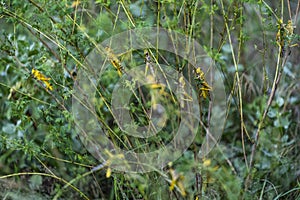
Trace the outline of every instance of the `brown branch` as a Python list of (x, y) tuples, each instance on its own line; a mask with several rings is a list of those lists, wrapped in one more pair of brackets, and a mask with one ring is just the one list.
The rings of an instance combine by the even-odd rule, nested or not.
[(247, 191), (251, 183), (251, 178), (252, 180), (251, 174), (254, 163), (254, 158), (256, 153), (257, 147), (259, 140), (260, 133), (262, 129), (263, 123), (266, 117), (272, 102), (276, 93), (277, 89), (278, 86), (281, 79), (283, 69), (289, 55), (287, 52), (280, 66), (280, 61), (282, 57), (280, 55), (282, 51), (282, 47), (280, 45), (279, 50), (279, 56), (277, 64), (276, 71), (277, 71), (275, 75), (271, 92), (265, 109), (261, 119), (259, 123), (258, 127), (255, 133), (255, 137), (253, 145), (251, 151), (249, 166), (248, 174), (245, 183), (245, 190), (243, 191)]
[(300, 0), (298, 0), (298, 2), (296, 10), (294, 23), (295, 25), (297, 22), (298, 15), (300, 6)]

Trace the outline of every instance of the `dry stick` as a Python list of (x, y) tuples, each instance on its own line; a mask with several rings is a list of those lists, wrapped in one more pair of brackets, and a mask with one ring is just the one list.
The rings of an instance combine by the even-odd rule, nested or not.
[[(208, 111), (207, 120), (207, 129), (205, 129), (205, 127), (202, 121), (200, 120), (202, 127), (204, 127), (206, 134), (206, 138), (208, 142), (210, 137), (217, 145), (217, 142), (214, 137), (210, 134), (210, 126), (212, 109), (213, 105), (213, 100), (209, 101)], [(214, 23), (214, 15), (212, 12), (210, 15), (210, 47), (212, 50), (213, 46), (213, 41), (214, 33), (213, 29)], [(199, 180), (198, 180), (200, 185), (199, 186), (197, 185), (198, 192), (199, 194), (197, 197), (201, 198), (201, 194), (203, 186), (203, 179), (201, 175), (199, 174), (200, 175)], [(214, 61), (212, 58), (208, 71), (210, 71), (210, 76), (211, 84), (213, 87), (213, 71), (210, 69), (213, 67)], [(214, 4), (214, 0), (211, 0), (210, 4), (210, 8), (212, 11)], [(196, 178), (198, 178), (198, 174), (196, 174)]]
[(294, 24), (296, 24), (298, 16), (300, 5), (300, 0), (298, 0), (298, 4), (297, 5), (295, 17), (294, 22)]
[(289, 13), (290, 20), (292, 20), (291, 9), (290, 4), (290, 0), (287, 0), (288, 13)]
[(245, 191), (248, 189), (251, 182), (251, 173), (253, 166), (254, 162), (254, 158), (256, 151), (258, 143), (260, 132), (262, 128), (262, 126), (267, 114), (273, 100), (279, 83), (281, 78), (282, 72), (282, 70), (286, 62), (288, 55), (286, 55), (280, 66), (282, 48), (280, 45), (279, 49), (277, 62), (276, 71), (273, 83), (271, 92), (268, 100), (267, 105), (265, 109), (262, 117), (260, 121), (257, 129), (255, 133), (255, 137), (254, 144), (253, 144), (250, 157), (249, 168), (248, 174), (245, 183)]
[(240, 41), (239, 45), (238, 54), (237, 58), (236, 58), (233, 47), (233, 43), (231, 39), (231, 35), (229, 27), (227, 18), (225, 12), (223, 1), (221, 1), (222, 12), (223, 18), (224, 16), (225, 27), (227, 34), (227, 35), (231, 50), (231, 53), (235, 69), (235, 79), (237, 83), (238, 90), (237, 92), (238, 100), (239, 112), (241, 123), (240, 122), (241, 130), (242, 141), (244, 156), (247, 167), (247, 160), (245, 152), (244, 141), (244, 130), (246, 130), (244, 122), (243, 109), (242, 92), (241, 85), (241, 81), (239, 75), (238, 65), (240, 53), (241, 43)]
[[(245, 181), (244, 187), (244, 191), (247, 191), (250, 185), (251, 181), (251, 174), (254, 162), (254, 159), (258, 143), (260, 132), (261, 131), (264, 120), (265, 119), (269, 109), (273, 100), (279, 83), (281, 78), (282, 70), (288, 55), (285, 56), (284, 61), (282, 61), (282, 57), (281, 53), (282, 53), (283, 48), (280, 44), (278, 51), (279, 50), (278, 52), (275, 76), (273, 81), (271, 93), (268, 100), (267, 105), (261, 118), (257, 129), (255, 133), (255, 137), (253, 145), (251, 151), (250, 159), (249, 163), (248, 174)], [(283, 11), (283, 0), (281, 2), (282, 7), (281, 12), (281, 19), (279, 19), (269, 6), (263, 0), (263, 2), (267, 8), (271, 11), (276, 18), (278, 22), (282, 21)], [(281, 62), (281, 67), (280, 65)]]
[[(244, 121), (243, 115), (242, 100), (240, 100), (240, 111), (241, 125), (241, 129), (242, 145), (243, 153), (246, 167), (248, 168), (247, 155), (246, 156), (245, 140), (244, 135), (245, 137), (244, 130), (249, 139), (250, 137), (247, 131)], [(243, 43), (243, 38), (242, 40), (243, 34), (243, 22), (241, 22), (240, 27), (239, 35), (238, 52), (237, 59), (237, 63), (240, 63), (240, 59), (241, 55), (240, 55), (242, 50), (241, 50)], [(240, 12), (240, 16), (243, 16), (243, 9), (241, 9)], [(240, 87), (238, 93), (241, 94), (240, 91)], [(239, 82), (239, 79), (238, 80)], [(241, 96), (240, 97), (241, 99)]]
[(38, 172), (20, 172), (18, 173), (10, 174), (2, 176), (0, 176), (0, 179), (3, 179), (12, 177), (28, 175), (37, 175), (41, 176), (50, 177), (58, 180), (59, 181), (63, 182), (64, 183), (69, 187), (70, 187), (80, 194), (82, 197), (83, 198), (89, 200), (89, 198), (82, 192), (70, 182), (69, 182), (66, 180), (55, 175), (46, 173)]
[[(195, 4), (193, 11), (188, 10), (188, 16), (192, 15), (192, 20), (187, 20), (187, 22), (186, 23), (190, 25), (190, 29), (188, 34), (188, 40), (187, 47), (188, 51), (190, 51), (189, 48), (190, 47), (193, 34), (193, 27), (194, 29), (196, 11), (198, 7), (199, 1), (196, 1)], [(201, 198), (202, 191), (203, 185), (203, 178), (200, 172), (199, 172), (196, 167), (195, 175), (196, 185), (196, 194), (197, 198)], [(210, 19), (211, 24), (211, 28), (210, 33), (211, 35), (210, 44), (212, 48), (213, 34), (213, 14), (211, 14)], [(211, 101), (210, 101), (209, 105), (208, 118), (207, 116), (208, 124), (209, 124), (210, 119), (210, 115), (212, 107), (211, 105)], [(198, 161), (197, 151), (195, 149), (194, 154), (194, 158), (195, 162), (199, 162)], [(199, 100), (200, 114), (199, 112), (200, 118), (200, 122), (202, 118), (202, 116), (201, 108), (202, 108), (200, 101)], [(213, 5), (213, 0), (211, 0), (211, 10)], [(200, 95), (199, 94), (198, 99), (200, 99)], [(182, 69), (183, 71), (183, 66)]]

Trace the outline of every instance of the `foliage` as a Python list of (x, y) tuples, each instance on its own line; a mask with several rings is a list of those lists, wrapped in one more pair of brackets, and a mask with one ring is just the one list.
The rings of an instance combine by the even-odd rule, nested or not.
[[(153, 1), (77, 0), (73, 1), (35, 0), (22, 1), (12, 0), (0, 2), (0, 155), (0, 197), (14, 199), (156, 199), (300, 199), (300, 153), (299, 136), (300, 130), (299, 59), (299, 27), (293, 27), (298, 23), (299, 1), (234, 1), (224, 0), (216, 1), (200, 0), (186, 1), (164, 0)], [(226, 122), (221, 139), (214, 149), (203, 159), (197, 158), (205, 133), (205, 127), (201, 126), (197, 131), (195, 140), (179, 159), (162, 168), (157, 168), (152, 172), (141, 174), (124, 173), (112, 170), (111, 164), (116, 160), (120, 162), (124, 157), (107, 152), (108, 161), (101, 163), (86, 149), (76, 132), (76, 127), (71, 110), (74, 84), (79, 70), (84, 70), (84, 61), (87, 55), (101, 42), (113, 35), (129, 29), (157, 26), (177, 31), (197, 40), (222, 73), (227, 97)], [(165, 108), (167, 121), (156, 123), (163, 128), (159, 135), (143, 139), (128, 136), (119, 128), (110, 111), (111, 94), (124, 73), (122, 65), (131, 66), (146, 64), (156, 57), (161, 62), (168, 61), (177, 70), (189, 77), (195, 70), (197, 77), (188, 79), (198, 92), (200, 111), (199, 116), (204, 124), (208, 123), (210, 97), (209, 92), (214, 86), (207, 83), (200, 68), (195, 69), (175, 55), (156, 49), (149, 49), (148, 60), (145, 52), (135, 51), (119, 56), (107, 50), (110, 66), (97, 83), (96, 105), (95, 109), (100, 120), (109, 130), (107, 135), (118, 147), (139, 152), (150, 152), (172, 140), (171, 130), (178, 129), (180, 114), (174, 112), (179, 106), (177, 98), (172, 106), (167, 103), (173, 96), (172, 91), (155, 84), (134, 89), (134, 94), (146, 94), (132, 97), (128, 108), (134, 121), (130, 126), (131, 131), (135, 126), (150, 124), (145, 111), (152, 108), (151, 97), (146, 95), (155, 89), (158, 100)], [(134, 81), (122, 83), (128, 88), (134, 88)]]

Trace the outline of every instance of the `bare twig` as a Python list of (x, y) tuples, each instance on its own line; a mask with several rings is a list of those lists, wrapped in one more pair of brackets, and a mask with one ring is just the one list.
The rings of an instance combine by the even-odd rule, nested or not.
[(300, 5), (300, 0), (298, 0), (298, 4), (297, 5), (295, 17), (294, 22), (294, 24), (296, 24), (298, 16)]
[(288, 52), (285, 56), (283, 60), (281, 56), (282, 48), (283, 47), (279, 46), (278, 56), (276, 70), (271, 92), (267, 102), (267, 104), (259, 123), (258, 127), (255, 133), (255, 137), (253, 146), (252, 146), (249, 164), (249, 169), (247, 177), (245, 183), (245, 191), (249, 188), (251, 181), (251, 173), (254, 163), (254, 159), (258, 143), (259, 139), (260, 133), (262, 129), (263, 124), (268, 112), (272, 102), (275, 96), (277, 89), (279, 83), (282, 75), (283, 68), (286, 62), (288, 56)]

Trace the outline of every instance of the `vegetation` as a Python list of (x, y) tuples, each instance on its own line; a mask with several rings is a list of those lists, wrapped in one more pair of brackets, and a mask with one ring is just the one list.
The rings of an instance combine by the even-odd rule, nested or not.
[[(0, 0), (0, 198), (5, 199), (235, 199), (300, 199), (300, 110), (299, 17), (300, 1), (292, 0), (283, 1), (257, 0), (193, 0), (187, 1), (165, 0), (148, 1), (82, 0), (69, 1), (41, 0)], [(113, 41), (115, 45), (100, 46), (109, 38), (128, 29), (160, 27), (186, 36), (183, 42), (188, 44), (193, 39), (199, 43), (216, 71), (220, 72), (226, 95), (223, 102), (226, 106), (222, 118), (225, 124), (211, 118), (211, 104), (216, 95), (216, 84), (208, 78), (214, 75), (199, 65), (193, 66), (188, 60), (157, 46), (141, 49), (130, 49), (124, 54), (117, 47), (123, 40)], [(192, 129), (194, 139), (178, 158), (161, 166), (153, 165), (145, 173), (135, 173), (119, 170), (131, 163), (126, 154), (152, 152), (170, 143), (175, 136), (173, 131), (184, 130), (180, 125), (191, 116), (178, 112), (185, 107), (191, 108), (199, 121), (198, 128)], [(84, 101), (84, 96), (76, 85), (87, 73), (99, 78), (89, 87), (95, 89), (92, 108), (106, 138), (123, 151), (119, 152), (108, 149), (95, 149), (93, 145), (105, 141), (97, 135), (85, 135), (82, 129), (93, 128), (88, 118), (85, 127), (79, 124), (72, 106), (79, 98), (89, 108), (88, 101)], [(197, 93), (184, 95), (188, 106), (181, 104), (171, 85), (158, 83), (154, 70), (158, 63), (172, 67), (160, 69), (160, 80), (171, 76), (175, 70), (180, 76), (174, 82), (177, 88), (191, 87)], [(129, 102), (126, 109), (132, 121), (120, 124), (115, 113), (113, 93), (116, 88), (122, 88)], [(207, 155), (198, 156), (211, 124), (219, 125), (223, 135)], [(99, 76), (88, 67), (87, 59), (95, 50), (99, 50), (99, 55), (107, 67)], [(159, 134), (140, 138), (140, 126), (159, 127)], [(136, 71), (152, 83), (140, 86), (134, 78), (129, 80), (123, 78)], [(161, 121), (151, 121), (149, 116), (157, 111)], [(135, 66), (146, 66), (147, 70), (136, 70)]]

